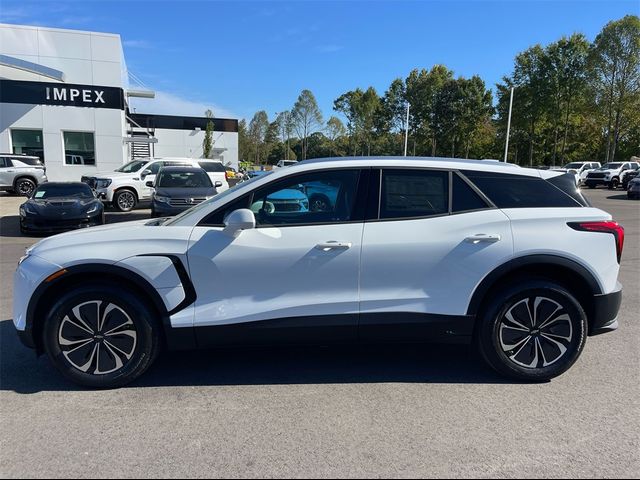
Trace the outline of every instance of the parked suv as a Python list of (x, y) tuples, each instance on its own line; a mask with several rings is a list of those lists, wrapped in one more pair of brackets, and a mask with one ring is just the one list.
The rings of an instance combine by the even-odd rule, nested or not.
[(31, 196), (37, 186), (47, 181), (46, 170), (39, 157), (9, 154), (0, 154), (0, 190), (27, 196)]
[(576, 179), (576, 185), (581, 185), (587, 177), (588, 172), (596, 169), (601, 167), (601, 164), (598, 162), (572, 162), (567, 164), (561, 169), (555, 169), (558, 171), (562, 171), (574, 174)]
[(622, 177), (624, 173), (630, 170), (638, 170), (640, 166), (639, 162), (610, 162), (600, 168), (588, 173), (584, 183), (588, 188), (592, 189), (599, 185), (605, 185), (610, 189), (615, 189), (622, 184)]
[(204, 170), (198, 167), (175, 166), (162, 168), (158, 174), (155, 182), (147, 181), (147, 186), (153, 187), (153, 198), (151, 212), (151, 217), (170, 216), (175, 215), (205, 201), (215, 195), (222, 182), (218, 181), (214, 184)]
[[(89, 229), (43, 240), (26, 251), (14, 275), (14, 324), (25, 344), (47, 354), (52, 362), (68, 378), (87, 387), (112, 387), (126, 384), (145, 372), (161, 350), (264, 343), (421, 342), (475, 343), (490, 366), (510, 378), (528, 381), (548, 380), (568, 370), (579, 358), (587, 337), (616, 329), (621, 296), (618, 276), (625, 232), (606, 212), (590, 206), (575, 187), (572, 175), (549, 171), (526, 169), (498, 162), (397, 157), (312, 160), (251, 179), (169, 220), (146, 220)], [(321, 182), (337, 190), (336, 198), (323, 209), (271, 207), (273, 201)]]
[(83, 176), (81, 180), (95, 190), (99, 198), (104, 202), (111, 205), (116, 209), (122, 212), (127, 212), (133, 210), (139, 202), (151, 200), (152, 190), (146, 183), (154, 181), (160, 169), (166, 166), (177, 166), (184, 165), (198, 167), (199, 159), (181, 158), (149, 158), (133, 160), (112, 172), (99, 173), (92, 176)]

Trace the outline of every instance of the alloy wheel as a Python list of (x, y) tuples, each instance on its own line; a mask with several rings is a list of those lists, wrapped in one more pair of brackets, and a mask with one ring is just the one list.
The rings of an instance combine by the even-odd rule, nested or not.
[(33, 182), (29, 180), (23, 179), (25, 180), (21, 180), (17, 183), (16, 188), (19, 194), (25, 196), (30, 196), (35, 188)]
[(547, 297), (533, 296), (519, 301), (509, 308), (500, 321), (498, 334), (501, 348), (503, 352), (510, 361), (522, 367), (534, 369), (547, 367), (556, 363), (568, 352), (574, 337), (572, 322), (568, 312), (561, 304)]
[(135, 198), (132, 192), (127, 191), (123, 191), (118, 194), (117, 202), (119, 208), (123, 211), (128, 211), (134, 208), (135, 202)]
[(99, 300), (92, 300), (74, 306), (64, 317), (60, 324), (58, 332), (58, 343), (64, 357), (74, 368), (84, 373), (95, 375), (104, 375), (118, 371), (132, 358), (137, 346), (137, 332), (134, 323), (128, 314), (120, 307), (112, 303)]

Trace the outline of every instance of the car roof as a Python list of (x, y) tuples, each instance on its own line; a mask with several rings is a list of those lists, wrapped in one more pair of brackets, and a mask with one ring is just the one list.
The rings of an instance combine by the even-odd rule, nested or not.
[(278, 175), (288, 175), (292, 172), (306, 170), (314, 170), (320, 165), (327, 168), (368, 167), (431, 168), (453, 170), (470, 170), (529, 176), (534, 176), (546, 178), (556, 176), (559, 172), (544, 171), (528, 168), (524, 168), (514, 164), (492, 159), (479, 160), (438, 157), (408, 157), (386, 156), (372, 156), (370, 157), (339, 157), (304, 160), (290, 167)]
[(173, 165), (171, 166), (163, 167), (160, 171), (167, 172), (201, 172), (205, 171), (202, 168), (194, 166), (188, 165)]

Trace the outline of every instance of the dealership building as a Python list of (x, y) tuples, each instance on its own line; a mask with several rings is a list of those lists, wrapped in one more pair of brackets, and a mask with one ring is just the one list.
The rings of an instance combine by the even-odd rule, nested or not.
[[(174, 115), (158, 115), (141, 113), (145, 100), (139, 100), (136, 113), (129, 109), (131, 98), (153, 98), (155, 93), (146, 89), (130, 88), (120, 35), (112, 34), (4, 24), (0, 24), (0, 153), (38, 155), (45, 164), (49, 179), (55, 181), (77, 181), (84, 175), (113, 170), (132, 159), (147, 157), (179, 157), (202, 158), (202, 146), (208, 119), (203, 117), (189, 117)], [(238, 120), (214, 118), (213, 157), (238, 169)]]

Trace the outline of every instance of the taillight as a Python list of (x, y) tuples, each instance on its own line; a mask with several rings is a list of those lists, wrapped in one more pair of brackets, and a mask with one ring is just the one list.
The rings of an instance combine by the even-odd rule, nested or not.
[(616, 248), (618, 263), (620, 263), (622, 253), (624, 244), (624, 228), (616, 222), (612, 221), (598, 221), (596, 222), (571, 222), (567, 224), (572, 228), (579, 231), (584, 231), (609, 233), (614, 235), (616, 242)]

